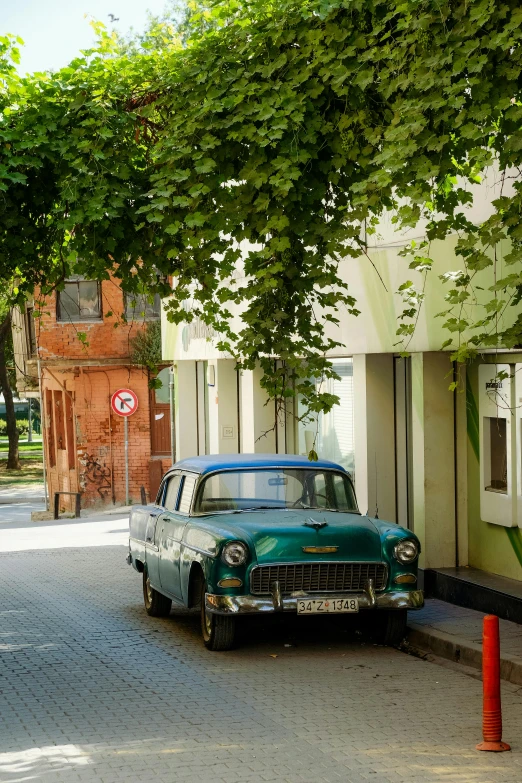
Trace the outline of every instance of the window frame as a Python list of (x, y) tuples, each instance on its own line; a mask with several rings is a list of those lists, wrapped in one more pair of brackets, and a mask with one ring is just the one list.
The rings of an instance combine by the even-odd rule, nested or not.
[[(484, 491), (507, 496), (509, 494), (510, 484), (508, 466), (508, 433), (509, 423), (505, 417), (484, 416), (484, 432), (486, 432), (486, 420), (488, 423), (488, 428), (487, 437), (484, 438), (484, 450), (483, 459), (487, 462), (484, 466), (485, 470), (489, 476), (489, 483), (484, 482)], [(493, 473), (497, 474), (498, 465), (494, 458), (502, 457), (502, 474), (505, 470), (506, 476), (505, 482), (501, 478), (502, 486), (494, 486), (493, 482), (499, 483), (499, 478), (493, 478)], [(496, 430), (496, 439), (493, 434)], [(501, 453), (498, 450), (500, 447)]]
[[(175, 513), (185, 517), (192, 516), (193, 512), (195, 496), (199, 486), (200, 476), (199, 474), (192, 472), (187, 472), (182, 474), (182, 481), (180, 487), (180, 493), (178, 497), (177, 505), (178, 507)], [(187, 480), (192, 480), (192, 490), (187, 511), (181, 511), (181, 505), (186, 484), (187, 486)]]
[[(181, 492), (184, 485), (184, 479), (183, 475), (178, 472), (174, 472), (166, 479), (162, 505), (166, 512), (173, 513), (177, 513), (181, 497)], [(166, 506), (167, 495), (168, 495), (170, 485), (173, 480), (178, 480), (178, 485), (176, 498), (173, 509)]]
[[(158, 314), (147, 315), (144, 307), (145, 313), (143, 316), (136, 317), (135, 312), (137, 308), (134, 308), (132, 315), (129, 311), (129, 306), (131, 302), (135, 300), (137, 304), (139, 299), (143, 299), (147, 300), (148, 294), (131, 294), (127, 292), (123, 292), (124, 296), (124, 313), (126, 321), (135, 323), (142, 322), (155, 322), (161, 320), (161, 316), (162, 300), (159, 293), (154, 294), (154, 300), (151, 306), (148, 300), (146, 304), (154, 308), (158, 298), (159, 302)], [(142, 309), (138, 310), (141, 314)]]
[(95, 283), (97, 288), (97, 297), (99, 314), (92, 316), (79, 314), (79, 318), (73, 318), (68, 314), (64, 318), (63, 307), (61, 299), (65, 291), (63, 290), (57, 292), (56, 305), (56, 320), (60, 323), (65, 323), (102, 322), (103, 320), (101, 285), (100, 281), (85, 279), (80, 276), (69, 278), (64, 281), (65, 284), (76, 284), (78, 295), (78, 308), (80, 311), (80, 285), (83, 283)]

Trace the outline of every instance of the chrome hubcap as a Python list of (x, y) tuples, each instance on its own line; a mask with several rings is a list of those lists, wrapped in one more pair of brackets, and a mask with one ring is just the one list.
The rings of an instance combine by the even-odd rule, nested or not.
[(146, 587), (147, 601), (149, 605), (152, 603), (152, 590), (149, 578), (147, 576), (146, 583)]

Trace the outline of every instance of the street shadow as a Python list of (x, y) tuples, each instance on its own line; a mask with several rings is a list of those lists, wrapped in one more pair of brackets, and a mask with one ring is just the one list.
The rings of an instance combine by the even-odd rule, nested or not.
[[(369, 630), (359, 617), (352, 616), (326, 617), (303, 617), (287, 613), (279, 615), (249, 617), (245, 616), (236, 618), (237, 626), (236, 651), (244, 650), (249, 655), (256, 648), (263, 649), (267, 647), (322, 648), (328, 649), (341, 646), (350, 645), (362, 646), (373, 643)], [(170, 629), (175, 636), (189, 633), (193, 641), (202, 644), (199, 610), (189, 609), (173, 605), (169, 618), (161, 620), (164, 630)]]
[[(52, 527), (60, 527), (73, 525), (97, 523), (108, 520), (105, 518), (91, 518), (87, 517), (73, 518), (63, 518), (40, 521), (32, 521), (29, 519), (23, 519), (19, 520), (6, 518), (2, 518), (1, 505), (0, 508), (0, 530), (19, 529), (24, 529), (31, 528), (37, 530)], [(128, 525), (122, 529), (106, 531), (110, 533), (125, 532), (129, 530)], [(121, 517), (113, 522), (128, 521), (128, 517)]]

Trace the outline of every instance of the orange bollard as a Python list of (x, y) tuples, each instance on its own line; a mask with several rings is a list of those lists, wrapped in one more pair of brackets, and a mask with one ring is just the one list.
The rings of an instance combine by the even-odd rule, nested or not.
[(500, 681), (500, 655), (499, 620), (497, 616), (487, 614), (483, 621), (483, 737), (484, 741), (476, 746), (477, 750), (498, 752), (511, 750), (509, 744), (502, 742), (502, 723)]

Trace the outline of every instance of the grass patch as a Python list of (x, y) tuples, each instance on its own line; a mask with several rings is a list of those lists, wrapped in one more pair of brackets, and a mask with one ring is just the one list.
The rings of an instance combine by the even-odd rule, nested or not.
[[(34, 450), (30, 451), (19, 451), (19, 457), (21, 460), (30, 459), (42, 461), (43, 457), (42, 451)], [(7, 459), (8, 453), (7, 449), (4, 450), (0, 445), (0, 460)]]
[(43, 465), (41, 460), (28, 458), (23, 460), (21, 470), (17, 471), (6, 469), (7, 459), (0, 459), (0, 489), (6, 489), (12, 487), (18, 487), (21, 485), (42, 484), (43, 480)]
[[(24, 441), (25, 442), (19, 442), (19, 452), (35, 451), (41, 454), (42, 450), (42, 443), (37, 441), (32, 443), (28, 443)], [(0, 440), (0, 452), (8, 451), (9, 445), (7, 440)]]

